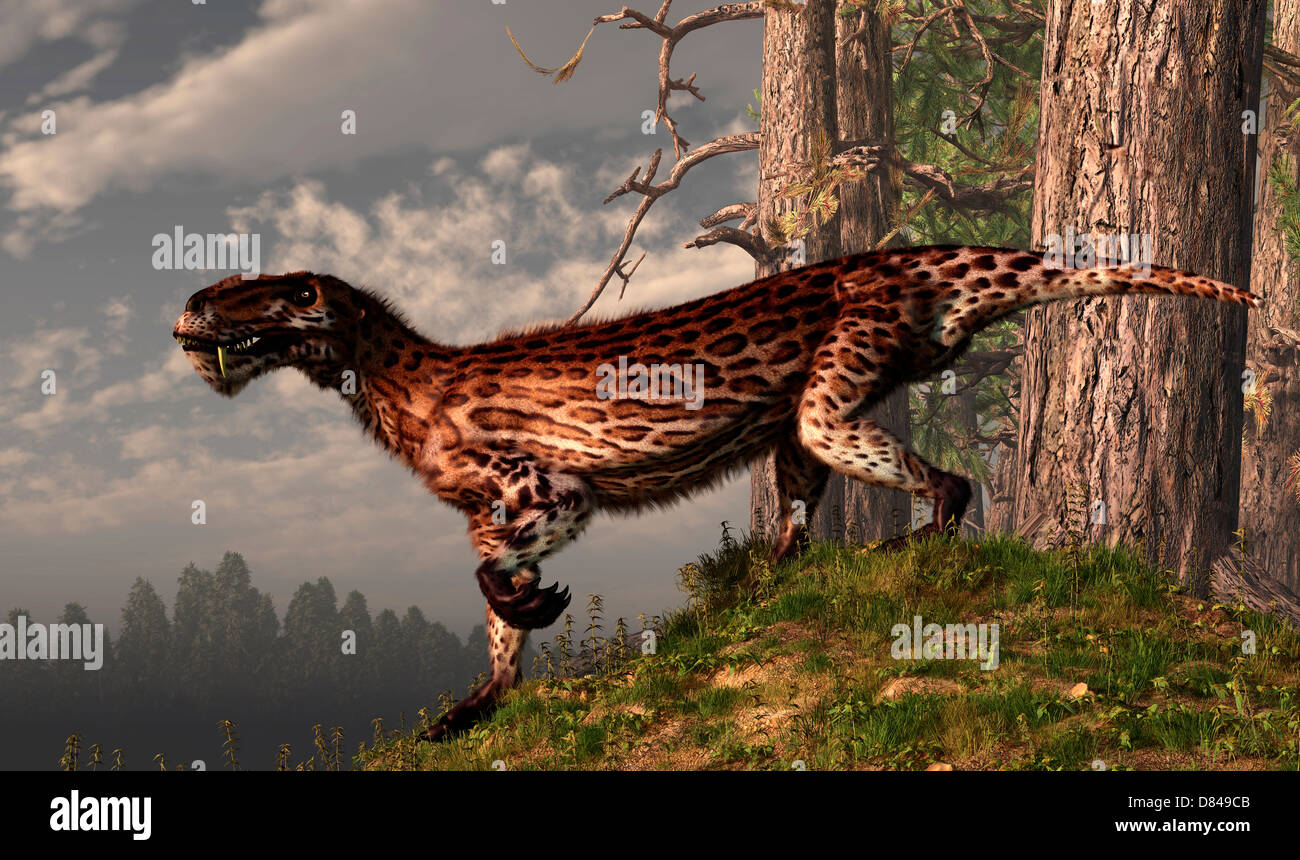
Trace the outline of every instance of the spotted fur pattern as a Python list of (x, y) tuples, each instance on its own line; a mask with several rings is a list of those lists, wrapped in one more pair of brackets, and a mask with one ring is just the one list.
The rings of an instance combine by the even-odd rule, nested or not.
[[(934, 499), (935, 517), (921, 532), (934, 532), (959, 522), (970, 495), (970, 482), (926, 463), (864, 414), (899, 385), (929, 377), (965, 352), (975, 331), (1030, 304), (1066, 298), (1135, 293), (1199, 296), (1257, 307), (1257, 298), (1235, 287), (1181, 271), (1154, 267), (1144, 279), (1128, 269), (1049, 269), (1039, 255), (1016, 250), (931, 246), (863, 254), (803, 267), (674, 307), (571, 327), (550, 324), (463, 348), (438, 344), (416, 333), (383, 299), (327, 275), (299, 272), (250, 280), (232, 277), (194, 294), (173, 331), (202, 378), (222, 395), (233, 396), (255, 377), (281, 366), (296, 366), (319, 386), (342, 392), (371, 437), (415, 472), (432, 493), (464, 512), (480, 563), (475, 576), (486, 599), (491, 678), (425, 734), (431, 740), (473, 722), (518, 680), (526, 631), (552, 624), (569, 603), (568, 591), (539, 587), (539, 563), (579, 534), (596, 511), (630, 511), (670, 504), (711, 486), (774, 449), (783, 527), (773, 557), (781, 561), (797, 549), (801, 528), (792, 515), (798, 500), (810, 514), (831, 471)], [(702, 367), (694, 389), (699, 401), (603, 396), (598, 380), (600, 365), (617, 365), (621, 356), (630, 364)]]

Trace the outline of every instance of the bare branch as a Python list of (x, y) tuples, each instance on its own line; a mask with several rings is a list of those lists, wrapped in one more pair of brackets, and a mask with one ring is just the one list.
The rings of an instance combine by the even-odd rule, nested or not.
[(959, 376), (968, 377), (963, 388), (970, 388), (975, 386), (986, 378), (1006, 373), (1011, 364), (1023, 354), (1023, 345), (1018, 344), (1006, 349), (992, 349), (968, 353), (956, 362), (954, 369)]
[(699, 221), (701, 227), (710, 228), (739, 218), (743, 220), (739, 229), (745, 229), (755, 223), (757, 219), (757, 204), (753, 202), (731, 204), (720, 209), (711, 215), (707, 216)]
[(1273, 44), (1266, 44), (1264, 47), (1264, 57), (1282, 65), (1289, 66), (1296, 69), (1300, 69), (1300, 57), (1297, 56)]
[[(975, 106), (965, 119), (967, 123), (975, 119), (985, 103), (989, 89), (994, 78), (993, 61), (992, 53), (966, 7), (962, 6), (961, 11), (967, 23), (968, 29), (980, 48), (986, 64), (986, 73), (984, 78), (973, 87), (972, 91), (979, 90), (978, 100)], [(1010, 63), (1005, 64), (1015, 69)]]
[(1269, 337), (1257, 345), (1259, 350), (1268, 353), (1272, 353), (1272, 361), (1276, 364), (1287, 365), (1300, 364), (1300, 332), (1286, 328), (1269, 326), (1267, 329)]
[(1014, 211), (1008, 206), (1008, 200), (1033, 188), (1033, 175), (1023, 175), (1019, 177), (1002, 177), (990, 183), (979, 186), (966, 186), (956, 184), (948, 173), (932, 165), (904, 162), (905, 180), (914, 187), (935, 190), (938, 197), (951, 208), (977, 211), (1000, 212), (1014, 216)]
[(922, 21), (910, 43), (906, 48), (906, 52), (898, 73), (901, 75), (905, 70), (922, 34), (942, 15), (950, 14), (960, 7), (957, 5), (952, 5), (938, 9), (927, 16)]
[(1045, 24), (1045, 15), (1030, 5), (1012, 0), (1008, 0), (1009, 4), (1019, 12), (1035, 20), (1041, 24)]
[(647, 29), (664, 39), (658, 61), (658, 93), (655, 123), (663, 122), (668, 129), (673, 141), (675, 157), (679, 159), (690, 144), (678, 134), (677, 123), (667, 111), (667, 103), (673, 91), (686, 91), (701, 101), (706, 100), (694, 83), (695, 73), (685, 80), (671, 78), (670, 71), (672, 54), (679, 41), (688, 34), (704, 27), (727, 21), (761, 18), (764, 13), (762, 0), (725, 4), (685, 17), (673, 28), (664, 24), (671, 0), (666, 0), (653, 20), (639, 11), (624, 7), (618, 12), (596, 18), (593, 26), (622, 20), (621, 29)]
[(944, 133), (937, 129), (930, 129), (931, 132), (957, 149), (969, 158), (990, 167), (996, 167), (993, 162), (979, 156), (972, 152), (958, 141), (955, 136)]
[(701, 248), (721, 243), (727, 243), (735, 245), (743, 249), (758, 262), (765, 262), (770, 253), (766, 242), (762, 237), (748, 231), (738, 229), (728, 226), (717, 226), (708, 232), (697, 237), (693, 240), (684, 244), (685, 248)]
[(1264, 49), (1264, 67), (1271, 74), (1284, 79), (1293, 86), (1300, 85), (1300, 58), (1272, 44), (1265, 44)]
[(981, 187), (957, 184), (948, 173), (934, 165), (914, 163), (902, 158), (891, 144), (883, 143), (866, 143), (853, 145), (836, 155), (834, 160), (838, 164), (854, 165), (873, 172), (895, 163), (903, 174), (906, 182), (913, 187), (922, 190), (933, 190), (936, 196), (950, 208), (977, 211), (990, 211), (1014, 214), (1008, 205), (1007, 200), (1033, 187), (1032, 171), (1027, 170), (1014, 177), (1002, 177)]
[(622, 298), (627, 285), (635, 271), (646, 257), (648, 252), (643, 252), (636, 262), (632, 265), (631, 269), (624, 272), (622, 263), (616, 267), (615, 271), (622, 280), (619, 298)]
[(1295, 70), (1276, 65), (1266, 59), (1263, 63), (1264, 69), (1270, 74), (1285, 80), (1292, 86), (1300, 86), (1300, 74)]
[(655, 201), (660, 197), (677, 188), (685, 174), (694, 166), (714, 156), (757, 149), (759, 145), (760, 135), (756, 131), (719, 138), (702, 145), (675, 163), (668, 176), (659, 184), (652, 184), (662, 159), (662, 150), (656, 150), (645, 172), (644, 180), (639, 178), (641, 171), (635, 168), (628, 178), (604, 201), (607, 203), (624, 194), (634, 192), (641, 194), (642, 199), (629, 222), (622, 241), (602, 276), (584, 304), (566, 321), (565, 325), (573, 325), (591, 308), (614, 276), (618, 275), (623, 281), (621, 296), (636, 267), (628, 271), (623, 270), (624, 261), (639, 225)]

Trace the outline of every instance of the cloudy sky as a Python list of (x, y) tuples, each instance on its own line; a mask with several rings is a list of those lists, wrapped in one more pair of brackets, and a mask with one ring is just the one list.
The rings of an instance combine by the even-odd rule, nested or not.
[[(415, 605), (463, 636), (483, 616), (464, 522), (363, 436), (342, 403), (286, 370), (257, 382), (235, 401), (218, 398), (196, 377), (169, 334), (187, 296), (227, 272), (156, 271), (151, 238), (157, 233), (246, 231), (260, 234), (263, 272), (317, 269), (390, 295), (426, 336), (457, 345), (491, 337), (501, 328), (568, 316), (591, 290), (620, 238), (635, 200), (600, 201), (659, 146), (673, 154), (665, 131), (643, 135), (641, 112), (654, 107), (658, 37), (605, 24), (592, 36), (574, 80), (557, 86), (525, 67), (505, 34), (508, 25), (534, 61), (557, 66), (572, 54), (596, 16), (619, 8), (607, 0), (207, 0), (0, 0), (0, 614), (17, 605), (46, 620), (74, 599), (113, 628), (134, 577), (151, 578), (170, 605), (178, 572), (190, 561), (213, 568), (226, 548), (242, 551), (281, 614), (301, 581), (327, 575), (339, 593), (361, 588), (373, 609)], [(543, 578), (572, 586), (576, 607), (591, 591), (605, 594), (610, 618), (676, 606), (675, 568), (716, 544), (721, 520), (747, 523), (747, 478), (670, 511), (628, 519), (600, 516), (580, 541), (543, 565)], [(692, 171), (686, 186), (658, 202), (641, 229), (634, 253), (648, 252), (621, 305), (612, 289), (595, 310), (606, 315), (708, 294), (751, 279), (752, 262), (731, 246), (684, 251), (698, 218), (727, 203), (753, 199), (753, 153), (719, 158)], [(759, 82), (762, 22), (744, 20), (693, 33), (676, 50), (674, 76), (696, 75), (708, 101), (676, 97), (671, 105), (687, 139), (697, 143), (754, 127), (744, 110)], [(677, 0), (669, 22), (715, 3)], [(207, 525), (190, 524), (191, 502), (207, 503)], [(491, 244), (506, 241), (508, 265), (491, 265)], [(340, 133), (344, 110), (356, 111), (357, 134)], [(41, 393), (46, 370), (55, 371), (56, 394)], [(44, 111), (53, 111), (55, 134), (42, 133)]]

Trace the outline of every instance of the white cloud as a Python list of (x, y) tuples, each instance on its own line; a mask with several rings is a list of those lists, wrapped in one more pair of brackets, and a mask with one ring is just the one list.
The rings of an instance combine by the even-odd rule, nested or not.
[(36, 456), (32, 453), (15, 447), (0, 448), (0, 471), (11, 470), (30, 462)]
[[(525, 162), (530, 156), (530, 148), (526, 143), (497, 147), (482, 160), (480, 171), (491, 178), (501, 181), (514, 181), (518, 176)], [(454, 162), (449, 159), (441, 159), (433, 166), (433, 172), (436, 176), (454, 166)], [(450, 162), (444, 165), (443, 161)]]
[(91, 331), (84, 327), (37, 328), (24, 338), (9, 341), (3, 351), (8, 388), (37, 390), (41, 381), (41, 373), (47, 369), (55, 370), (57, 375), (63, 372), (86, 379), (97, 379), (104, 352), (96, 343)]
[(101, 312), (107, 319), (107, 326), (110, 331), (121, 332), (135, 315), (131, 303), (130, 296), (110, 298), (101, 308)]
[[(16, 391), (0, 402), (0, 423), (7, 419), (11, 427), (42, 436), (75, 422), (96, 422), (105, 420), (113, 410), (178, 399), (187, 395), (181, 384), (194, 373), (182, 350), (170, 348), (155, 367), (131, 378), (105, 385), (98, 383), (100, 374), (98, 362), (105, 353), (83, 343), (85, 330), (58, 330), (38, 333), (32, 342), (41, 342), (61, 338), (65, 339), (60, 348), (46, 348), (46, 354), (57, 357), (61, 349), (72, 349), (76, 363), (68, 370), (58, 369), (56, 394), (45, 396), (39, 395), (39, 364), (26, 359), (28, 382), (20, 378), (10, 384), (16, 389), (25, 384), (30, 390), (26, 392)], [(17, 350), (18, 360), (22, 360), (21, 350)]]
[[(6, 0), (27, 22), (11, 33), (10, 16), (0, 13), (11, 57), (55, 33), (85, 32), (96, 53), (41, 89), (48, 106), (58, 110), (59, 134), (41, 136), (28, 115), (10, 117), (0, 136), (0, 187), (8, 191), (12, 222), (0, 242), (14, 256), (28, 256), (37, 242), (61, 242), (83, 227), (81, 211), (95, 199), (114, 190), (145, 194), (166, 178), (192, 173), (253, 185), (357, 164), (363, 158), (424, 148), (436, 153), (560, 129), (568, 133), (621, 127), (608, 111), (652, 82), (655, 41), (610, 28), (591, 40), (583, 68), (572, 83), (554, 88), (526, 69), (503, 34), (507, 20), (540, 53), (572, 49), (573, 25), (562, 17), (524, 5), (468, 4), (451, 0), (265, 0), (258, 10), (259, 20), (238, 43), (183, 57), (166, 79), (104, 102), (77, 94), (110, 61), (106, 53), (118, 47), (113, 29), (78, 7), (117, 9), (129, 0)], [(554, 177), (530, 171), (524, 147), (499, 149), (488, 156), (490, 169), (521, 170), (534, 193), (545, 193)], [(712, 55), (698, 70), (728, 81), (738, 73), (733, 62)], [(346, 108), (357, 110), (358, 134), (340, 134), (340, 112)], [(53, 6), (58, 24), (41, 24), (31, 14)], [(439, 159), (434, 172), (449, 167)]]
[(103, 19), (105, 15), (119, 14), (135, 4), (136, 0), (0, 0), (0, 20), (5, 24), (0, 30), (0, 68), (22, 58), (31, 50), (41, 44), (69, 38), (78, 38), (95, 47), (104, 48), (120, 39), (120, 28), (115, 22)]
[[(359, 92), (392, 90), (394, 81), (412, 89), (388, 95), (414, 103), (421, 85), (409, 68), (420, 67), (430, 8), (420, 0), (309, 0), (271, 2), (260, 9), (265, 23), (238, 44), (219, 53), (187, 59), (173, 79), (124, 98), (97, 104), (83, 98), (59, 105), (60, 127), (58, 136), (29, 135), (0, 155), (0, 179), (13, 190), (9, 208), (25, 214), (70, 214), (109, 188), (143, 189), (157, 176), (188, 170), (238, 173), (245, 177), (283, 170), (283, 153), (292, 147), (298, 169), (326, 163), (346, 143), (349, 157), (386, 149), (395, 143), (385, 134), (386, 110), (360, 116), (367, 132), (346, 140), (338, 131), (338, 115)], [(6, 240), (11, 251), (24, 249), (38, 224), (27, 224)], [(298, 145), (304, 138), (316, 142), (314, 147)], [(260, 134), (246, 134), (248, 127), (264, 129)], [(277, 139), (276, 130), (289, 132)]]
[(114, 47), (95, 54), (91, 58), (67, 71), (47, 84), (39, 91), (31, 95), (27, 100), (29, 106), (46, 99), (61, 97), (85, 90), (94, 80), (101, 73), (115, 62), (119, 54), (118, 48)]

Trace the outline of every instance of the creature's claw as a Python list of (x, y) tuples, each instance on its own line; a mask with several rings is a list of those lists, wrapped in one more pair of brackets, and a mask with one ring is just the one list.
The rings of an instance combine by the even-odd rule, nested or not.
[(897, 550), (911, 542), (936, 534), (957, 535), (960, 531), (960, 522), (971, 497), (972, 491), (970, 482), (960, 476), (943, 473), (939, 482), (942, 494), (935, 501), (934, 516), (931, 522), (920, 529), (913, 532), (897, 536), (884, 542), (877, 547), (877, 551), (888, 552)]
[(427, 742), (434, 743), (439, 741), (448, 735), (450, 729), (448, 725), (441, 721), (425, 729), (418, 738), (418, 742)]
[(883, 542), (874, 549), (878, 552), (892, 552), (900, 549), (911, 543), (925, 538), (940, 531), (932, 522), (918, 530), (902, 534)]
[(572, 600), (567, 586), (561, 592), (558, 582), (546, 588), (540, 588), (535, 580), (522, 583), (517, 587), (512, 583), (510, 577), (489, 562), (485, 562), (476, 573), (482, 591), (494, 613), (509, 625), (521, 629), (534, 629), (546, 627), (555, 622)]
[(502, 690), (495, 682), (490, 680), (454, 706), (436, 722), (428, 726), (419, 736), (419, 742), (438, 742), (474, 725), (477, 721), (485, 717), (493, 710)]

